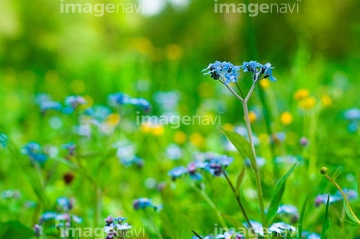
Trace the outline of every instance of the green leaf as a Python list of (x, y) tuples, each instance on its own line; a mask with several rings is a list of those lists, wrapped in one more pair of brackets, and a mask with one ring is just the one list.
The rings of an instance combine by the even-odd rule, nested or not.
[(298, 225), (298, 239), (302, 239), (302, 226), (305, 212), (307, 203), (308, 201), (309, 196), (308, 194), (303, 204), (299, 220)]
[(228, 131), (219, 127), (225, 134), (226, 136), (235, 147), (241, 155), (245, 158), (249, 158), (251, 164), (254, 169), (256, 165), (256, 160), (252, 152), (252, 150), (249, 142), (243, 137), (237, 133), (235, 132)]
[(326, 233), (329, 227), (329, 217), (328, 213), (329, 203), (330, 195), (328, 195), (325, 211), (325, 216), (322, 228), (321, 239), (325, 239)]
[(15, 239), (20, 239), (18, 238), (25, 239), (29, 239), (33, 237), (35, 235), (34, 234), (33, 230), (27, 227), (21, 223), (17, 221), (10, 221), (8, 222), (0, 223), (0, 238)]
[(297, 163), (295, 163), (292, 167), (280, 180), (277, 184), (275, 189), (271, 197), (270, 204), (268, 209), (267, 218), (266, 218), (268, 223), (274, 218), (280, 205), (285, 189), (286, 185), (286, 181), (287, 179), (292, 173), (297, 165)]
[(162, 210), (161, 211), (160, 216), (161, 224), (169, 238), (173, 239), (182, 238), (190, 238), (193, 236), (193, 232), (191, 230), (194, 226), (191, 219), (186, 215), (175, 209), (175, 207), (168, 205), (170, 204), (165, 204)]
[(241, 171), (237, 179), (235, 190), (236, 194), (238, 194), (239, 190), (244, 178), (245, 174), (245, 166), (244, 166)]
[(343, 201), (344, 205), (344, 208), (346, 213), (351, 220), (353, 222), (357, 224), (358, 225), (360, 225), (360, 221), (356, 216), (355, 214), (354, 216), (353, 210), (352, 210), (350, 205), (346, 202), (346, 200)]

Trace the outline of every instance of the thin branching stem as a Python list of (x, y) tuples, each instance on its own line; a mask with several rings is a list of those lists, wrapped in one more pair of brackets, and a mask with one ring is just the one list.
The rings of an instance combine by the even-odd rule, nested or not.
[(245, 219), (248, 224), (249, 227), (252, 232), (254, 232), (252, 225), (245, 211), (245, 209), (242, 204), (240, 197), (237, 193), (235, 188), (229, 178), (225, 170), (223, 170), (223, 174), (225, 177), (227, 181), (230, 186), (235, 197)]

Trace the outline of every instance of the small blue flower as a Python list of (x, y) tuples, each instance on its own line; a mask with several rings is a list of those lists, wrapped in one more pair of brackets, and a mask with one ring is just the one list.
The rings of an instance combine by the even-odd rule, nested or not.
[(145, 111), (149, 111), (151, 107), (150, 103), (146, 100), (142, 98), (131, 98), (129, 102), (131, 104), (137, 106), (141, 108)]
[(293, 234), (296, 230), (296, 228), (283, 222), (276, 222), (278, 223), (274, 223), (269, 227), (269, 231), (270, 231), (276, 235), (279, 236), (283, 236), (285, 233), (287, 239), (289, 237), (288, 233)]
[(298, 216), (298, 211), (297, 207), (296, 207), (292, 205), (282, 205), (280, 206), (279, 207), (277, 213), (280, 214), (290, 215), (294, 216)]
[(66, 149), (68, 151), (68, 155), (70, 156), (74, 156), (75, 154), (76, 144), (71, 142), (72, 143), (69, 143), (62, 145), (62, 148)]
[(254, 82), (258, 82), (257, 81), (265, 78), (269, 78), (271, 82), (272, 81), (275, 82), (276, 80), (277, 79), (273, 76), (272, 71), (275, 68), (270, 66), (272, 65), (269, 63), (267, 63), (263, 65), (255, 61), (251, 61), (249, 62), (244, 62), (242, 66), (240, 67), (242, 68), (244, 72), (249, 72), (253, 74), (253, 76), (252, 78)]
[(107, 119), (107, 118), (111, 113), (111, 109), (106, 106), (98, 105), (96, 105), (92, 107), (87, 109), (84, 111), (84, 115), (89, 116), (90, 116), (97, 121), (102, 122)]
[(33, 163), (35, 162), (40, 164), (40, 165), (44, 164), (48, 157), (48, 156), (41, 152), (41, 147), (39, 144), (34, 142), (31, 142), (27, 144), (22, 148), (21, 152), (29, 157), (30, 161)]
[(40, 220), (40, 224), (44, 223), (43, 222), (51, 220), (56, 219), (57, 215), (58, 214), (52, 211), (48, 211), (46, 212), (45, 212), (41, 215)]
[(86, 104), (86, 100), (81, 96), (67, 96), (65, 100), (65, 104), (69, 106), (73, 109), (75, 109), (79, 107), (81, 105)]
[(225, 62), (216, 61), (215, 63), (211, 63), (208, 67), (201, 71), (203, 72), (208, 71), (203, 74), (205, 75), (209, 74), (212, 79), (217, 80), (222, 79), (223, 83), (228, 84), (231, 82), (236, 82), (239, 75), (240, 66), (234, 66), (232, 63), (223, 61)]
[(160, 207), (158, 206), (153, 205), (150, 199), (146, 198), (138, 198), (133, 201), (133, 208), (136, 210), (148, 208), (152, 208), (157, 209)]
[(44, 114), (46, 111), (51, 110), (60, 111), (62, 107), (61, 103), (53, 101), (43, 101), (45, 102), (41, 102), (40, 107), (41, 112)]
[(112, 106), (123, 105), (123, 104), (127, 104), (130, 98), (128, 95), (121, 93), (113, 93), (115, 94), (110, 94), (108, 97), (109, 104)]
[(180, 166), (175, 168), (174, 168), (168, 172), (168, 174), (172, 179), (172, 180), (176, 181), (175, 180), (188, 172), (186, 168), (184, 166)]
[(67, 211), (68, 211), (72, 209), (73, 208), (74, 200), (75, 199), (70, 199), (66, 197), (59, 197), (57, 200), (57, 205), (62, 209), (60, 210)]
[(135, 165), (140, 168), (144, 165), (144, 160), (136, 156), (135, 156), (131, 158), (121, 158), (120, 160), (121, 164), (122, 164), (127, 167), (129, 167), (133, 165)]
[(149, 111), (151, 108), (151, 104), (146, 100), (142, 98), (133, 98), (125, 94), (121, 93), (115, 93), (108, 96), (108, 98), (109, 104), (114, 107), (121, 105), (124, 105), (128, 104), (140, 107), (141, 108), (145, 111)]

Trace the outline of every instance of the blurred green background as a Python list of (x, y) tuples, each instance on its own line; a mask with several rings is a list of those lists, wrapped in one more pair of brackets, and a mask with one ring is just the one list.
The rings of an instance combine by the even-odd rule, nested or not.
[[(56, 0), (0, 0), (0, 131), (5, 132), (20, 146), (33, 140), (45, 143), (58, 136), (59, 131), (45, 131), (51, 128), (39, 117), (39, 110), (34, 103), (34, 95), (43, 92), (49, 93), (56, 101), (62, 101), (67, 95), (83, 95), (90, 103), (105, 104), (108, 93), (123, 92), (132, 96), (147, 98), (153, 105), (153, 114), (161, 112), (154, 99), (154, 94), (161, 91), (177, 91), (180, 97), (178, 113), (191, 115), (201, 112), (216, 114), (223, 111), (222, 123), (236, 125), (242, 122), (242, 115), (239, 103), (225, 92), (222, 86), (200, 72), (215, 60), (229, 61), (239, 66), (244, 61), (256, 60), (262, 63), (271, 62), (277, 82), (268, 86), (265, 97), (269, 109), (273, 133), (280, 131), (290, 132), (285, 145), (275, 149), (277, 156), (288, 154), (300, 154), (317, 158), (314, 168), (326, 165), (333, 171), (339, 165), (344, 166), (345, 172), (354, 175), (358, 172), (359, 136), (347, 131), (347, 123), (343, 118), (344, 111), (353, 107), (359, 107), (360, 23), (360, 0), (321, 0), (313, 1), (275, 0), (271, 3), (299, 4), (299, 12), (284, 14), (269, 13), (250, 18), (247, 14), (233, 13), (214, 13), (214, 2), (202, 0), (147, 0), (147, 13), (107, 13), (99, 17), (92, 13), (60, 13), (61, 2)], [(214, 127), (182, 126), (181, 130), (193, 141), (203, 142), (188, 150), (188, 155), (196, 149), (222, 151), (222, 146), (217, 143), (222, 134)], [(298, 107), (294, 94), (300, 89), (307, 89), (318, 103), (328, 99), (328, 104), (319, 111), (307, 114)], [(147, 154), (152, 142), (145, 141), (138, 134), (129, 137), (142, 146), (139, 150), (140, 156), (156, 158)], [(11, 164), (9, 159), (1, 174), (7, 189), (16, 186), (16, 182), (9, 179), (7, 174)], [(159, 153), (174, 140), (175, 131), (170, 131), (160, 141)], [(313, 140), (309, 150), (302, 151), (296, 144), (302, 135)], [(257, 134), (267, 134), (265, 123), (259, 113), (259, 119), (253, 126)], [(188, 206), (198, 197), (194, 196), (185, 199), (181, 192), (187, 191), (180, 186), (182, 190), (173, 198), (182, 199), (182, 206)], [(159, 181), (168, 179), (166, 172), (174, 165), (166, 161), (160, 170)], [(282, 123), (280, 116), (283, 111), (290, 111), (294, 118), (291, 125)], [(255, 112), (263, 106), (257, 92), (251, 103)], [(125, 200), (131, 201), (134, 196), (148, 196), (140, 191), (128, 189), (130, 193)], [(143, 177), (150, 176), (158, 162), (155, 158)], [(240, 85), (248, 87), (250, 81), (247, 76), (240, 75)], [(290, 193), (288, 197), (300, 208), (301, 199)], [(347, 180), (343, 177), (344, 184), (348, 187), (355, 187), (354, 180)], [(315, 115), (316, 125), (309, 129), (307, 123), (313, 122), (309, 115)], [(223, 204), (231, 211), (231, 202), (228, 197)], [(87, 3), (110, 3), (100, 0), (86, 0)], [(141, 188), (143, 182), (134, 180), (135, 188)], [(215, 191), (215, 198), (220, 200), (224, 195)], [(123, 0), (118, 0), (125, 4), (142, 3)], [(266, 183), (272, 184), (270, 173), (265, 179)], [(268, 145), (263, 151), (265, 156), (270, 155)], [(205, 227), (205, 213), (199, 221)], [(52, 140), (61, 145), (63, 138)], [(323, 193), (328, 183), (322, 181)], [(131, 178), (134, 170), (124, 174)], [(294, 180), (295, 189), (302, 187)], [(81, 181), (74, 187), (81, 190)], [(265, 196), (269, 197), (271, 192), (265, 190)], [(194, 136), (190, 138), (196, 131), (202, 134)], [(75, 0), (70, 3), (86, 3)], [(318, 192), (315, 185), (311, 190)], [(226, 3), (239, 3), (231, 0)], [(305, 182), (307, 175), (302, 175)], [(235, 167), (231, 172), (237, 172)]]

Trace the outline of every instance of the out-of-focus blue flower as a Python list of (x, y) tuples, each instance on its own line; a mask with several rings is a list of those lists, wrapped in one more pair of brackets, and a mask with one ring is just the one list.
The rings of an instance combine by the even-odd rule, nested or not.
[(276, 81), (276, 78), (273, 76), (272, 71), (275, 68), (270, 66), (272, 65), (269, 63), (267, 63), (263, 65), (255, 61), (251, 61), (249, 62), (244, 62), (242, 66), (240, 67), (242, 68), (244, 72), (249, 72), (253, 74), (252, 78), (254, 82), (256, 82), (260, 80), (265, 78), (269, 78), (271, 82), (272, 81)]
[(197, 172), (198, 167), (199, 168), (197, 163), (193, 162), (192, 162), (190, 163), (189, 163), (187, 167), (187, 171), (190, 176), (191, 179), (196, 180), (197, 180), (197, 181), (202, 179), (201, 173)]
[(344, 115), (345, 119), (350, 120), (360, 120), (360, 109), (356, 108), (352, 108), (352, 109), (347, 110)]
[(176, 167), (169, 171), (168, 174), (172, 179), (173, 180), (175, 180), (188, 172), (186, 168), (183, 166), (178, 166), (180, 167)]
[(174, 180), (183, 175), (188, 174), (192, 179), (197, 180), (201, 180), (202, 178), (201, 174), (199, 173), (199, 169), (204, 171), (209, 172), (214, 176), (220, 176), (223, 172), (223, 170), (227, 167), (233, 162), (233, 158), (223, 155), (218, 155), (211, 153), (207, 153), (203, 154), (195, 154), (195, 160), (188, 164), (187, 169), (183, 166), (177, 167), (173, 169), (168, 173), (172, 178)]
[(301, 137), (299, 141), (300, 145), (304, 147), (309, 145), (309, 141), (308, 138), (304, 137)]
[(353, 133), (357, 132), (359, 128), (360, 114), (360, 109), (356, 108), (354, 108), (347, 110), (344, 114), (345, 119), (346, 119), (350, 121), (348, 125), (348, 130)]
[(40, 224), (44, 223), (43, 222), (56, 219), (57, 215), (57, 213), (52, 211), (47, 211), (43, 213), (40, 218)]
[(317, 233), (312, 233), (304, 231), (302, 234), (302, 238), (307, 239), (319, 239), (321, 238), (320, 235), (316, 234)]
[(42, 151), (41, 147), (38, 143), (32, 142), (30, 142), (23, 147), (21, 151), (23, 154), (27, 155), (32, 163), (44, 164), (48, 157)]
[(43, 114), (47, 111), (50, 110), (60, 111), (62, 107), (61, 103), (53, 101), (45, 101), (40, 104), (40, 109)]
[(203, 70), (202, 72), (207, 71), (203, 74), (205, 75), (209, 74), (212, 79), (217, 80), (221, 79), (222, 83), (228, 84), (231, 82), (236, 82), (239, 74), (240, 66), (234, 66), (232, 63), (223, 61), (225, 62), (216, 61), (215, 63), (211, 63), (208, 67)]
[(21, 192), (18, 190), (3, 190), (5, 191), (1, 191), (0, 194), (3, 199), (19, 199), (21, 196)]
[(150, 199), (146, 198), (138, 198), (133, 201), (133, 208), (136, 210), (148, 208), (154, 208), (155, 210), (159, 208), (161, 208), (161, 206), (157, 206), (153, 205)]
[(175, 144), (170, 144), (167, 148), (165, 153), (168, 158), (173, 160), (177, 160), (181, 158), (182, 156), (182, 152), (180, 147)]
[(36, 237), (39, 238), (42, 233), (42, 227), (40, 225), (36, 224), (35, 224), (33, 228), (34, 232)]
[(72, 209), (74, 204), (74, 199), (72, 198), (70, 199), (66, 197), (59, 197), (57, 200), (57, 204), (61, 209), (63, 211), (68, 211)]
[(220, 176), (222, 173), (224, 168), (225, 168), (233, 162), (233, 158), (231, 157), (224, 156), (221, 156), (213, 158), (209, 160), (208, 159), (208, 164), (207, 168), (210, 173), (214, 176)]
[[(259, 235), (263, 236), (263, 229), (262, 224), (256, 221), (252, 220), (250, 220), (250, 222), (255, 233), (259, 234)], [(250, 228), (247, 222), (245, 222), (244, 225), (245, 227)]]
[(140, 107), (141, 108), (145, 111), (151, 110), (150, 109), (151, 107), (150, 103), (146, 100), (142, 98), (133, 98), (125, 94), (121, 93), (113, 93), (115, 94), (110, 94), (108, 97), (108, 101), (110, 105), (115, 107), (116, 106), (122, 105), (129, 104)]
[(70, 156), (74, 156), (75, 154), (76, 144), (71, 142), (72, 143), (69, 143), (62, 145), (62, 148), (66, 149), (68, 151), (68, 155)]
[(289, 238), (295, 231), (296, 233), (296, 228), (283, 222), (276, 222), (278, 223), (274, 223), (269, 227), (269, 231), (273, 233), (277, 236), (282, 236), (280, 237)]
[(96, 105), (92, 107), (87, 109), (84, 111), (84, 115), (92, 117), (94, 119), (99, 122), (102, 122), (107, 119), (107, 118), (111, 113), (111, 109), (106, 106), (98, 105)]
[(123, 105), (123, 104), (127, 104), (130, 98), (128, 95), (121, 93), (113, 93), (115, 94), (110, 94), (108, 97), (109, 104), (112, 106)]
[[(319, 206), (322, 204), (326, 204), (327, 202), (328, 194), (319, 194), (315, 199), (315, 206)], [(347, 195), (347, 199), (350, 201), (358, 198), (358, 195), (356, 191), (354, 190), (343, 189), (344, 193)], [(339, 190), (335, 194), (331, 195), (330, 196), (329, 200), (329, 204), (335, 203), (336, 202), (344, 200)]]
[(65, 104), (69, 106), (73, 109), (75, 109), (79, 107), (81, 105), (86, 104), (86, 100), (81, 96), (67, 96), (65, 100)]
[[(257, 165), (260, 167), (264, 166), (266, 163), (266, 162), (265, 158), (258, 156), (256, 158)], [(251, 162), (249, 158), (246, 158), (245, 161), (246, 166), (250, 167), (251, 166)]]
[(156, 92), (154, 95), (154, 99), (157, 104), (156, 104), (160, 109), (163, 113), (175, 113), (177, 112), (178, 104), (180, 99), (180, 95), (178, 92), (174, 91), (169, 91), (167, 92)]
[(280, 205), (278, 209), (277, 214), (282, 214), (294, 216), (298, 216), (298, 211), (297, 207), (296, 207), (292, 205)]
[(275, 158), (275, 162), (279, 164), (283, 164), (287, 163), (288, 164), (292, 164), (299, 163), (303, 161), (302, 157), (298, 155), (299, 156), (288, 155), (284, 155), (286, 156), (278, 156)]
[(136, 166), (141, 168), (144, 164), (144, 160), (136, 156), (132, 157), (134, 158), (121, 158), (120, 160), (121, 164), (122, 164), (127, 167), (134, 166), (132, 165), (136, 165)]
[(91, 129), (89, 125), (77, 125), (79, 126), (74, 126), (74, 132), (79, 135), (82, 136), (87, 137), (89, 138), (91, 134)]
[(135, 155), (135, 149), (133, 145), (131, 144), (125, 143), (125, 145), (122, 145), (117, 148), (116, 156), (119, 158), (121, 164), (128, 167), (134, 165), (141, 167), (144, 165), (144, 160)]
[(7, 145), (7, 143), (8, 137), (4, 134), (0, 132), (0, 145), (5, 148)]

